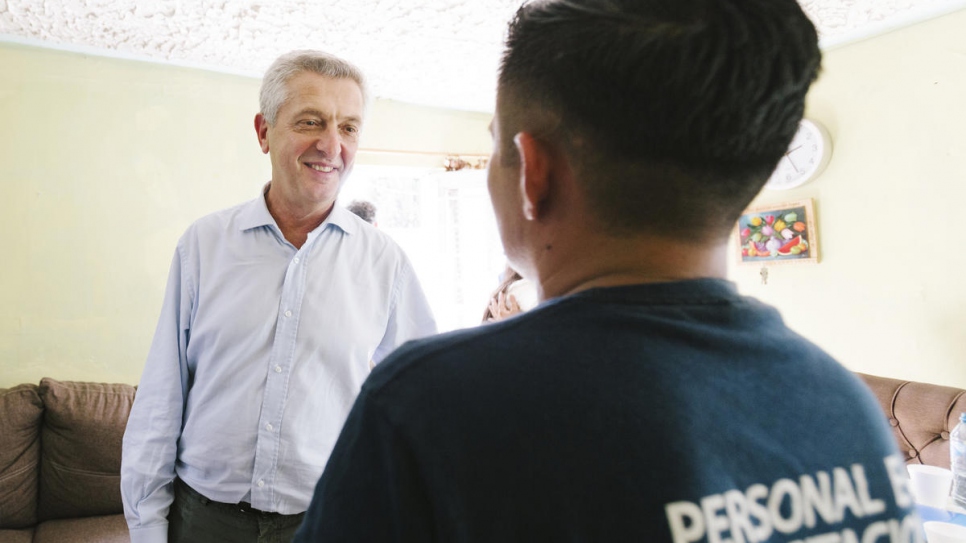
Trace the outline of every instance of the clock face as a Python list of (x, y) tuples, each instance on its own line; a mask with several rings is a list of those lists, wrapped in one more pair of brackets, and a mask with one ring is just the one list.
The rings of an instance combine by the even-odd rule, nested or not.
[(764, 188), (776, 190), (789, 189), (803, 184), (817, 177), (826, 166), (831, 156), (831, 140), (826, 130), (816, 122), (807, 119), (803, 119), (788, 149), (767, 182)]

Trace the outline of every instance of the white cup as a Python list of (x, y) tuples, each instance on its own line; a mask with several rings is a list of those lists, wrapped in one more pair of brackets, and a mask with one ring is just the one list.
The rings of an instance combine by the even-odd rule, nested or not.
[(966, 543), (966, 526), (937, 521), (926, 521), (923, 525), (928, 543)]
[(906, 466), (910, 476), (912, 492), (917, 503), (934, 508), (942, 509), (946, 508), (952, 482), (952, 472), (948, 469), (935, 466), (918, 464), (910, 464)]

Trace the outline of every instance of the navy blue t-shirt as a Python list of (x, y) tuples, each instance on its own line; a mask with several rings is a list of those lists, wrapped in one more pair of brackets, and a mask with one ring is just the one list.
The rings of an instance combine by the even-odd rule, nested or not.
[(788, 329), (775, 309), (737, 293), (733, 284), (722, 280), (701, 280), (595, 289), (556, 299), (515, 318), (406, 344), (382, 363), (365, 383), (316, 490), (297, 541), (502, 542), (566, 541), (707, 542), (794, 541), (916, 541), (920, 534), (902, 460), (878, 404), (859, 379), (810, 342)]

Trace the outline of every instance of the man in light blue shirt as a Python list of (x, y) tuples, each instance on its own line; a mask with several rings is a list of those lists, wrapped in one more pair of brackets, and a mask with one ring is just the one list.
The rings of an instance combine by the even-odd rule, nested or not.
[(352, 167), (367, 100), (362, 72), (345, 61), (320, 52), (298, 51), (281, 56), (264, 75), (255, 126), (262, 152), (271, 155), (272, 179), (255, 200), (204, 217), (190, 226), (176, 246), (161, 314), (124, 437), (121, 490), (132, 542), (287, 541), (298, 526), (346, 416), (371, 367), (405, 341), (435, 333), (435, 321), (406, 254), (388, 236), (334, 203)]

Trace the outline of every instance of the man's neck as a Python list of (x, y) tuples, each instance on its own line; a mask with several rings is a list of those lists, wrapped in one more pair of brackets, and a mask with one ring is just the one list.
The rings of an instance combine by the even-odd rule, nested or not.
[(276, 222), (286, 240), (298, 249), (304, 244), (309, 233), (316, 228), (328, 217), (334, 206), (334, 201), (322, 206), (310, 206), (294, 204), (287, 201), (270, 188), (264, 195), (268, 210)]
[(720, 244), (700, 245), (650, 235), (631, 238), (598, 238), (592, 243), (569, 247), (563, 246), (545, 248), (543, 257), (538, 264), (538, 288), (541, 300), (567, 295), (593, 288), (688, 280), (702, 278), (725, 278), (727, 271), (727, 244), (723, 240)]

